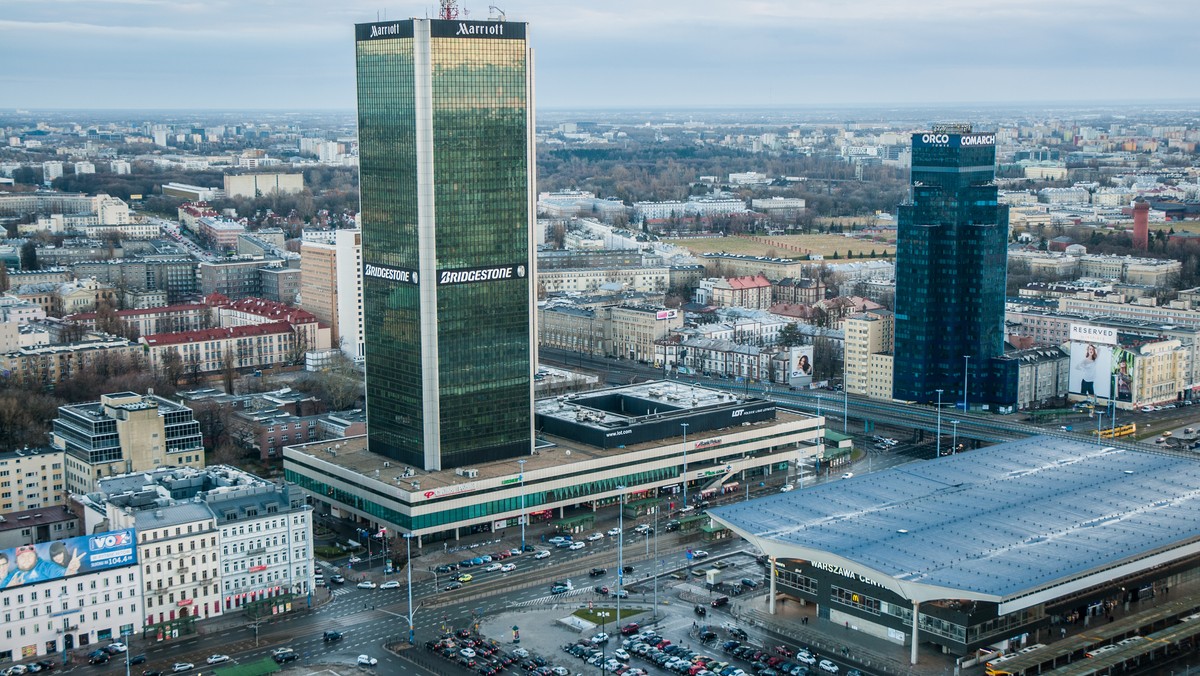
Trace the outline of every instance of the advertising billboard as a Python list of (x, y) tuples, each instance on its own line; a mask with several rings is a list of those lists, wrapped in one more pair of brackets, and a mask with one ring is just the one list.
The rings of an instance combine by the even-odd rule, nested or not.
[(791, 348), (791, 371), (789, 381), (790, 386), (807, 386), (811, 384), (813, 376), (813, 347), (811, 346), (800, 346)]
[(1100, 344), (1113, 345), (1117, 345), (1117, 329), (1109, 327), (1103, 327), (1079, 324), (1070, 324), (1070, 329), (1069, 340), (1073, 342), (1082, 342)]
[(1116, 401), (1129, 402), (1133, 400), (1132, 394), (1134, 390), (1135, 356), (1133, 352), (1119, 347), (1114, 347), (1112, 353), (1112, 367), (1113, 381), (1116, 387)]
[(1069, 393), (1087, 397), (1105, 399), (1111, 398), (1111, 385), (1113, 369), (1112, 361), (1113, 347), (1104, 343), (1076, 341), (1071, 343), (1071, 351), (1069, 381)]
[(106, 569), (136, 564), (136, 538), (134, 529), (125, 529), (0, 550), (0, 588), (13, 588), (28, 584), (34, 584)]

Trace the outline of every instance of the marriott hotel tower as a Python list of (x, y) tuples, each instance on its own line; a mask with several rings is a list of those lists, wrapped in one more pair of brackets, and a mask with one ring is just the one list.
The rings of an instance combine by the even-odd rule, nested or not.
[(534, 243), (534, 127), (532, 61), (524, 23), (413, 19), (356, 25), (356, 49), (368, 437), (370, 450), (411, 466), (431, 471), (530, 454), (533, 436), (533, 371), (536, 366)]

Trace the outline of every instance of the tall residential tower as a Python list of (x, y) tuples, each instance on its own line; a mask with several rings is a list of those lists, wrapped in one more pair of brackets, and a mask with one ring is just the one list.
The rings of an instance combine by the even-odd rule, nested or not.
[(973, 133), (968, 125), (947, 125), (926, 133), (913, 133), (910, 200), (899, 208), (897, 249), (893, 389), (896, 399), (924, 402), (936, 401), (940, 389), (943, 404), (980, 402), (991, 357), (1002, 355), (1008, 220), (1007, 206), (998, 204), (995, 176), (995, 134)]
[(534, 171), (532, 62), (524, 23), (415, 19), (356, 25), (356, 43), (367, 407), (370, 451), (428, 470), (458, 467), (531, 453), (533, 432), (533, 374), (536, 364), (534, 245), (533, 238)]

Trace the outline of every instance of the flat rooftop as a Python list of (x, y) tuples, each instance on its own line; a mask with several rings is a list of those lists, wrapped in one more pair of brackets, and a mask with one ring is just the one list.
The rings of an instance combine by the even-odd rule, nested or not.
[(1000, 602), (1063, 584), (1096, 584), (1088, 575), (1119, 573), (1113, 569), (1124, 564), (1138, 570), (1192, 555), (1200, 538), (1200, 464), (1192, 457), (1102, 447), (1083, 441), (1046, 437), (1033, 437), (920, 463), (916, 463), (710, 510), (711, 516), (774, 555), (850, 567), (913, 599), (970, 598)]
[[(400, 462), (367, 450), (367, 436), (363, 435), (290, 446), (290, 450), (302, 452), (356, 473), (391, 483), (411, 469), (412, 474), (404, 479), (402, 489), (409, 490), (408, 481), (418, 480), (422, 490), (429, 490), (461, 483), (514, 476), (520, 473), (519, 459), (526, 459), (525, 472), (529, 474), (544, 470), (562, 474), (570, 474), (569, 465), (617, 458), (666, 445), (682, 443), (682, 434), (673, 439), (663, 439), (605, 449), (565, 438), (544, 434), (538, 436), (538, 445), (535, 454), (471, 466), (479, 475), (473, 478), (462, 477), (452, 469), (430, 472), (416, 467), (410, 468)], [(807, 416), (778, 411), (774, 420), (757, 424), (760, 428), (808, 419)], [(721, 437), (722, 429), (696, 434), (688, 434), (688, 441)]]

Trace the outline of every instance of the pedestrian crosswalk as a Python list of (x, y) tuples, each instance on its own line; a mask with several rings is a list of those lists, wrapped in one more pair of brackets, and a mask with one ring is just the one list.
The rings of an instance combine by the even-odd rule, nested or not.
[(331, 591), (331, 596), (336, 597), (346, 595), (353, 593), (353, 589), (342, 587)]
[(507, 604), (510, 607), (525, 607), (547, 603), (551, 603), (567, 597), (577, 596), (583, 594), (594, 593), (591, 588), (578, 588), (570, 591), (558, 594), (553, 594), (522, 601), (511, 602)]

